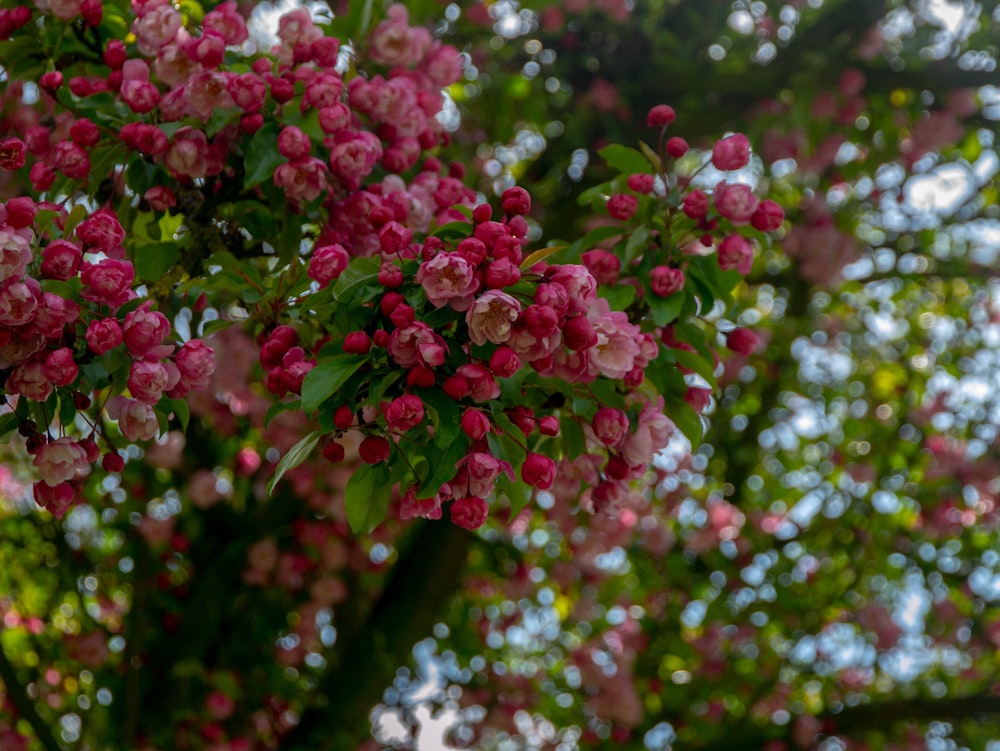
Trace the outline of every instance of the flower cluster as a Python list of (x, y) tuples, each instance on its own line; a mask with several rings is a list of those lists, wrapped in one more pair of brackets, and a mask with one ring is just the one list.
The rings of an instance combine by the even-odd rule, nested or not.
[[(569, 247), (525, 253), (531, 197), (523, 187), (510, 187), (500, 198), (502, 217), (486, 203), (469, 209), (464, 195), (444, 212), (461, 218), (424, 235), (366, 196), (368, 213), (354, 219), (369, 226), (365, 245), (328, 231), (315, 245), (306, 270), (315, 287), (299, 300), (319, 321), (331, 321), (318, 337), (284, 323), (263, 334), (261, 356), (269, 389), (279, 398), (292, 393), (307, 413), (318, 412), (325, 458), (338, 463), (346, 454), (339, 437), (360, 434), (359, 454), (367, 465), (353, 475), (347, 491), (347, 513), (354, 528), (371, 529), (384, 516), (393, 487), (400, 488), (399, 516), (441, 518), (446, 503), (453, 523), (473, 530), (488, 519), (491, 501), (505, 497), (515, 515), (536, 490), (561, 494), (557, 479), (561, 466), (588, 465), (589, 505), (596, 510), (620, 509), (636, 497), (631, 485), (645, 477), (651, 460), (674, 436), (677, 412), (694, 441), (714, 381), (715, 353), (692, 323), (698, 310), (725, 296), (753, 264), (753, 244), (740, 231), (748, 224), (761, 231), (777, 230), (784, 216), (774, 202), (760, 200), (743, 183), (723, 181), (709, 194), (665, 168), (666, 158), (635, 153), (651, 171), (623, 176), (602, 199), (620, 240), (614, 249), (584, 248), (587, 238)], [(710, 159), (718, 170), (741, 170), (750, 160), (748, 140), (740, 134), (718, 141)], [(735, 328), (724, 337), (729, 348), (748, 354), (758, 342), (752, 331)], [(660, 106), (650, 114), (651, 123), (665, 129), (674, 111)], [(688, 149), (670, 138), (665, 154), (681, 158)], [(661, 186), (682, 181), (684, 190), (669, 198)], [(581, 263), (548, 263), (554, 252)], [(697, 374), (710, 384), (688, 382), (684, 373)], [(303, 439), (316, 445), (319, 433)]]
[[(125, 233), (114, 212), (103, 208), (81, 221), (83, 210), (69, 213), (57, 206), (17, 197), (0, 206), (0, 373), (4, 393), (18, 397), (14, 411), (6, 415), (25, 437), (41, 480), (34, 485), (35, 501), (61, 517), (77, 495), (80, 481), (99, 459), (105, 470), (118, 471), (124, 466), (122, 457), (101, 431), (100, 412), (117, 422), (120, 434), (130, 441), (152, 439), (159, 431), (158, 404), (160, 414), (170, 413), (169, 400), (183, 398), (190, 390), (206, 387), (214, 369), (214, 354), (198, 339), (175, 345), (169, 320), (132, 289), (135, 273), (121, 246)], [(83, 432), (83, 438), (72, 438), (65, 431)], [(107, 442), (103, 458), (97, 437)], [(49, 436), (54, 429), (61, 437)]]

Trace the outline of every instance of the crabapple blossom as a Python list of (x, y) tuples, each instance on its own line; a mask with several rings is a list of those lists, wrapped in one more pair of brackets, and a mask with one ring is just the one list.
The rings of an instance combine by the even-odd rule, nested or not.
[(750, 155), (750, 146), (748, 138), (743, 133), (737, 133), (716, 142), (712, 151), (712, 164), (717, 170), (730, 171), (741, 169), (749, 163)]
[(90, 464), (87, 458), (86, 452), (79, 442), (70, 437), (62, 437), (48, 442), (39, 448), (34, 457), (34, 464), (43, 482), (51, 487), (86, 476), (90, 470)]

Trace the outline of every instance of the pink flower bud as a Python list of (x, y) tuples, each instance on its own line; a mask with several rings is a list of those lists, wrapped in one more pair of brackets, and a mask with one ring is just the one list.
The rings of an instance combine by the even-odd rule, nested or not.
[(521, 364), (520, 359), (516, 352), (508, 346), (499, 346), (490, 358), (489, 365), (490, 369), (495, 376), (505, 378), (512, 377), (520, 367)]
[(537, 453), (529, 452), (521, 468), (521, 477), (524, 482), (537, 488), (544, 490), (551, 487), (555, 477), (555, 462), (550, 458)]
[(555, 436), (559, 434), (560, 430), (560, 424), (558, 418), (552, 415), (543, 417), (539, 420), (538, 425), (539, 432), (543, 435), (550, 436)]
[(367, 436), (362, 441), (358, 449), (361, 458), (367, 463), (373, 465), (378, 464), (388, 459), (390, 452), (390, 445), (387, 439), (381, 436)]
[(668, 155), (676, 159), (684, 156), (690, 147), (686, 140), (680, 137), (673, 137), (667, 140), (666, 149)]
[(332, 442), (325, 446), (322, 452), (323, 455), (326, 460), (332, 463), (337, 463), (343, 460), (345, 456), (345, 449), (340, 443)]
[(784, 212), (780, 205), (772, 200), (768, 199), (761, 202), (752, 216), (751, 221), (752, 226), (759, 231), (766, 232), (774, 231), (780, 227), (784, 219)]
[(592, 347), (597, 341), (597, 333), (591, 321), (585, 316), (580, 315), (566, 320), (563, 329), (563, 336), (566, 346), (573, 351), (579, 351)]
[(743, 133), (738, 133), (717, 141), (713, 148), (712, 155), (712, 164), (719, 170), (728, 171), (741, 169), (749, 163), (750, 155), (750, 148), (749, 141)]
[(636, 210), (638, 205), (637, 199), (634, 196), (626, 194), (617, 194), (610, 197), (607, 204), (607, 208), (609, 215), (616, 219), (624, 221), (632, 217)]
[(723, 240), (718, 249), (718, 259), (720, 270), (738, 270), (740, 274), (745, 275), (749, 274), (753, 261), (753, 249), (749, 241), (739, 235), (730, 235)]
[(637, 174), (629, 175), (627, 182), (629, 189), (641, 194), (648, 194), (652, 191), (655, 184), (655, 177), (650, 174)]
[(463, 431), (471, 440), (480, 440), (489, 432), (490, 426), (489, 420), (485, 414), (479, 410), (472, 408), (467, 408), (463, 413), (461, 419), (461, 427)]
[(347, 334), (344, 339), (343, 348), (344, 352), (350, 354), (367, 354), (371, 348), (371, 339), (368, 334), (362, 331), (356, 331)]
[(338, 278), (347, 266), (350, 259), (349, 255), (341, 244), (333, 244), (318, 248), (313, 252), (308, 271), (308, 276), (318, 282), (322, 288)]
[(693, 190), (684, 197), (682, 204), (682, 210), (690, 219), (703, 219), (707, 214), (709, 203), (707, 194), (700, 190)]
[(730, 331), (726, 335), (726, 346), (731, 350), (747, 357), (755, 351), (761, 340), (759, 336), (750, 329), (740, 327)]
[(676, 114), (673, 108), (665, 104), (659, 104), (650, 109), (647, 116), (647, 125), (650, 127), (667, 127), (675, 120)]
[(530, 194), (523, 188), (515, 186), (504, 191), (501, 200), (502, 210), (508, 215), (523, 215), (529, 213), (531, 208), (531, 201)]
[(85, 335), (88, 346), (96, 355), (102, 355), (121, 344), (123, 340), (122, 331), (117, 320), (112, 318), (95, 320), (90, 323)]

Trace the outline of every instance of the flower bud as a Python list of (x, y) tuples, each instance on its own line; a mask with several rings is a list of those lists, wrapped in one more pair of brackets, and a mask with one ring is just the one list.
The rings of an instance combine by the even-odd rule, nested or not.
[(390, 454), (390, 445), (387, 439), (381, 436), (368, 436), (362, 440), (358, 450), (361, 457), (366, 463), (373, 465), (378, 464), (386, 460)]

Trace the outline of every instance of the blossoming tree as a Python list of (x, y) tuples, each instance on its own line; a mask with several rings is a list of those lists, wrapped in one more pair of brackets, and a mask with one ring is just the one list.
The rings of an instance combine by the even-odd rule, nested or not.
[[(960, 252), (916, 251), (917, 243), (959, 242), (897, 212), (919, 205), (920, 174), (963, 164), (984, 185), (993, 174), (990, 129), (965, 135), (961, 121), (984, 116), (986, 101), (954, 92), (945, 109), (907, 93), (914, 84), (891, 74), (919, 38), (894, 29), (909, 11), (839, 2), (830, 8), (335, 6), (332, 21), (289, 8), (276, 21), (276, 39), (250, 38), (249, 8), (231, 2), (38, 2), (1, 8), (4, 138), (0, 141), (0, 432), (13, 439), (4, 472), (3, 748), (341, 749), (380, 743), (435, 747), (427, 702), (413, 706), (405, 676), (385, 691), (415, 644), (433, 633), (449, 651), (434, 664), (454, 723), (451, 744), (592, 747), (861, 747), (877, 720), (912, 744), (959, 728), (906, 721), (964, 719), (996, 712), (992, 667), (992, 483), (988, 413), (961, 414), (939, 320), (972, 332), (957, 368), (973, 379), (981, 342), (991, 342), (989, 283), (971, 280)], [(620, 53), (627, 42), (660, 43), (665, 22), (694, 23), (713, 60), (746, 55), (737, 68), (706, 62), (699, 87), (664, 86), (664, 94), (580, 73), (621, 66), (622, 82), (642, 57)], [(796, 61), (810, 76), (810, 40), (832, 29), (853, 65), (833, 77), (837, 87), (763, 101), (780, 89), (769, 56)], [(705, 11), (745, 36), (707, 39), (692, 19)], [(750, 92), (706, 110), (699, 97), (712, 92)], [(961, 218), (989, 210), (974, 185)], [(978, 50), (970, 31), (938, 56)], [(572, 186), (584, 174), (581, 152), (596, 162), (587, 191)]]

